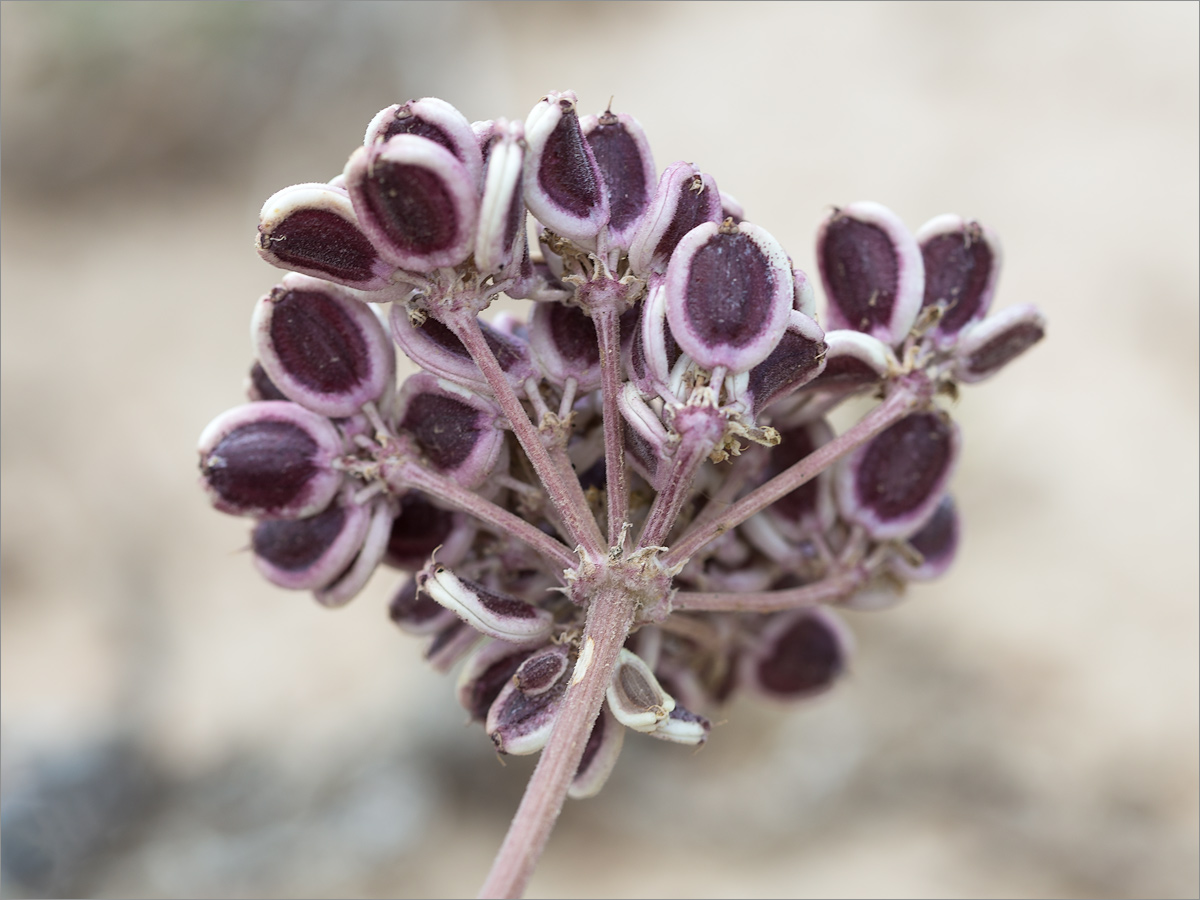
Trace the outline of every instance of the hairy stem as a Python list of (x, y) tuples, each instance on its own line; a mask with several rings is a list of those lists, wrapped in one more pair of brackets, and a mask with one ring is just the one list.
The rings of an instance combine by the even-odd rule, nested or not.
[(703, 408), (684, 409), (677, 417), (677, 423), (682, 425), (679, 443), (673, 456), (671, 471), (666, 482), (655, 498), (648, 515), (639, 540), (639, 547), (645, 548), (661, 546), (670, 533), (687, 498), (698, 471), (723, 435), (724, 423), (715, 409), (699, 418), (684, 415)]
[(743, 452), (734, 462), (731, 470), (722, 482), (720, 486), (693, 520), (690, 527), (696, 529), (709, 522), (717, 516), (734, 501), (745, 486), (760, 475), (766, 464), (767, 448), (760, 445), (754, 445)]
[(839, 459), (871, 439), (928, 400), (932, 390), (927, 380), (923, 379), (915, 384), (900, 381), (886, 400), (848, 430), (742, 498), (720, 515), (689, 531), (663, 558), (663, 565), (669, 569), (683, 564), (705, 545), (743, 522), (815, 477)]
[(602, 418), (605, 442), (607, 504), (608, 508), (607, 531), (610, 546), (617, 546), (628, 511), (628, 484), (624, 454), (622, 422), (617, 400), (621, 390), (621, 378), (619, 315), (613, 306), (609, 305), (595, 311), (593, 318), (599, 340), (602, 400)]
[(577, 568), (578, 560), (569, 548), (534, 526), (499, 506), (462, 487), (452, 480), (431, 471), (415, 461), (407, 461), (387, 471), (387, 482), (394, 488), (399, 490), (414, 488), (471, 515), (502, 536), (512, 537), (524, 543), (563, 570)]
[(639, 548), (660, 546), (670, 532), (687, 497), (697, 471), (712, 451), (713, 442), (689, 442), (679, 447), (672, 470), (664, 487), (656, 496), (639, 539)]
[(857, 568), (839, 573), (808, 585), (796, 588), (759, 592), (733, 593), (678, 592), (673, 596), (672, 609), (717, 612), (767, 612), (815, 606), (836, 601), (849, 596), (867, 581), (867, 571), (863, 568)]
[(491, 387), (494, 395), (571, 537), (593, 559), (603, 558), (602, 539), (577, 478), (567, 478), (554, 463), (541, 439), (538, 429), (534, 426), (488, 344), (474, 314), (465, 312), (448, 314), (444, 322), (455, 334), (470, 353)]
[(614, 667), (633, 621), (636, 603), (632, 596), (611, 582), (592, 594), (581, 646), (580, 657), (563, 700), (553, 730), (490, 872), (480, 892), (481, 897), (515, 898), (522, 895), (547, 842), (577, 770), (591, 730), (599, 714)]

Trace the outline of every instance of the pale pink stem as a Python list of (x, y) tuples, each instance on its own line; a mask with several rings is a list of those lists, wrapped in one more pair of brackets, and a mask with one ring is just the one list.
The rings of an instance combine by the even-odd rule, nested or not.
[(731, 470), (700, 512), (693, 520), (689, 527), (695, 529), (710, 521), (731, 504), (746, 485), (760, 474), (766, 462), (767, 448), (759, 445), (754, 445), (743, 452), (734, 462)]
[(929, 399), (933, 388), (925, 378), (914, 384), (902, 381), (887, 399), (848, 430), (742, 498), (724, 512), (697, 528), (691, 529), (661, 560), (668, 570), (684, 564), (699, 550), (710, 542), (748, 519), (810, 480), (845, 455), (867, 442)]
[[(547, 450), (550, 458), (567, 483), (571, 484), (571, 479), (578, 480), (566, 449), (565, 439), (550, 441)], [(526, 380), (525, 386), (526, 392), (539, 418), (539, 430), (550, 411), (539, 391), (537, 381), (532, 378)], [(567, 393), (574, 394), (574, 379), (568, 379), (564, 394), (565, 413), (561, 405), (558, 417), (560, 421), (557, 427), (566, 428), (565, 421), (570, 409), (570, 404), (565, 402)], [(552, 516), (556, 527), (563, 536), (571, 537), (557, 516)]]
[(621, 391), (621, 376), (619, 315), (614, 307), (606, 306), (592, 313), (599, 340), (602, 400), (603, 404), (602, 415), (605, 443), (607, 505), (608, 509), (607, 532), (610, 546), (617, 546), (628, 511), (628, 484), (624, 454), (622, 420), (618, 405), (618, 398)]
[(577, 664), (566, 692), (551, 735), (525, 791), (523, 798), (479, 896), (513, 898), (522, 896), (547, 841), (577, 770), (592, 727), (599, 714), (614, 667), (632, 624), (636, 604), (633, 597), (612, 586), (601, 590), (591, 597), (585, 629), (582, 639), (580, 660), (591, 657), (586, 666)]
[(856, 568), (798, 588), (760, 592), (738, 593), (677, 592), (672, 599), (672, 609), (715, 612), (767, 612), (816, 606), (837, 601), (848, 597), (867, 581), (867, 571), (863, 568)]
[(868, 390), (870, 385), (837, 389), (831, 388), (822, 391), (811, 397), (804, 405), (799, 407), (793, 412), (784, 415), (781, 420), (786, 427), (795, 422), (809, 422), (825, 416), (847, 400)]
[(416, 489), (471, 515), (501, 535), (515, 538), (544, 556), (563, 570), (574, 570), (580, 562), (569, 548), (524, 520), (473, 492), (465, 489), (452, 480), (431, 471), (415, 461), (406, 461), (394, 467), (387, 467), (384, 472), (389, 485), (398, 492), (409, 489)]
[(570, 536), (592, 559), (605, 557), (602, 539), (577, 478), (566, 478), (551, 458), (538, 430), (529, 417), (486, 341), (475, 315), (465, 311), (447, 315), (443, 322), (453, 331), (471, 355), (491, 387), (494, 396), (536, 472)]
[(688, 496), (697, 471), (712, 451), (717, 442), (708, 435), (685, 431), (675, 453), (672, 468), (666, 483), (656, 496), (649, 512), (638, 543), (641, 548), (660, 546), (669, 535)]
[(722, 646), (720, 631), (709, 622), (695, 617), (673, 614), (657, 625), (662, 631), (673, 633), (687, 638), (698, 646), (708, 648), (718, 648)]
[[(578, 478), (565, 446), (559, 442), (555, 442), (547, 450), (550, 457), (568, 484), (579, 485)], [(592, 522), (595, 523), (595, 518), (591, 511), (591, 506), (587, 503), (586, 495), (581, 493), (583, 503), (588, 511), (588, 515)]]

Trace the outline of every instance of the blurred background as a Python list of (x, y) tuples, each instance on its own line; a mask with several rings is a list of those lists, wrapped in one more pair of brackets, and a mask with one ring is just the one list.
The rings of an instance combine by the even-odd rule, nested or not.
[(1033, 301), (1049, 316), (1049, 338), (993, 381), (965, 391), (956, 411), (967, 443), (955, 484), (966, 540), (954, 570), (889, 612), (850, 616), (860, 649), (851, 677), (832, 695), (802, 708), (735, 702), (701, 753), (633, 736), (601, 797), (568, 806), (531, 887), (531, 896), (1197, 897), (1198, 891), (1198, 266), (1198, 5), (1156, 4), (90, 3), (4, 3), (0, 9), (2, 528), (0, 532), (2, 855), (4, 896), (473, 896), (498, 847), (533, 760), (498, 761), (481, 729), (466, 727), (449, 678), (435, 675), (384, 614), (396, 576), (381, 572), (351, 607), (333, 613), (263, 582), (246, 555), (248, 523), (212, 512), (196, 485), (195, 439), (212, 416), (242, 401), (251, 306), (279, 277), (252, 249), (259, 206), (279, 187), (336, 175), (376, 110), (413, 97), (442, 96), (471, 118), (522, 118), (547, 89), (575, 89), (583, 111), (630, 111), (646, 126), (660, 168), (682, 157), (709, 171), (812, 274), (814, 230), (830, 205), (871, 198), (892, 207), (914, 228), (942, 211), (979, 218), (1001, 234), (1007, 255), (996, 306)]

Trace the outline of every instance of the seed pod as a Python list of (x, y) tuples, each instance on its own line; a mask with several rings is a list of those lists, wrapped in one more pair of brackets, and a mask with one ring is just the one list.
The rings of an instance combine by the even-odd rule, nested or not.
[(199, 439), (201, 483), (214, 506), (225, 513), (263, 518), (299, 518), (316, 514), (328, 506), (343, 482), (343, 475), (331, 465), (343, 450), (342, 439), (331, 421), (292, 402), (264, 401), (236, 407), (218, 416), (204, 430)]
[(264, 371), (284, 395), (314, 411), (330, 417), (346, 417), (358, 412), (364, 403), (379, 399), (395, 377), (394, 348), (372, 309), (344, 289), (306, 275), (290, 274), (256, 304), (251, 327), (253, 342)]
[(700, 225), (706, 223), (719, 224), (722, 220), (721, 195), (712, 176), (702, 172), (692, 164), (680, 161), (669, 166), (660, 177), (654, 196), (631, 243), (629, 254), (631, 268), (638, 275), (664, 274), (676, 248), (685, 235)]
[(739, 659), (739, 683), (771, 699), (787, 701), (804, 699), (826, 691), (845, 671), (852, 648), (852, 639), (847, 629), (832, 613), (823, 609), (803, 609), (774, 614), (753, 643), (752, 649)]
[(816, 296), (812, 282), (803, 271), (793, 268), (793, 308), (811, 318), (815, 319), (817, 314), (816, 309)]
[(424, 274), (442, 266), (451, 267), (461, 264), (473, 251), (479, 204), (476, 178), (450, 151), (428, 139), (409, 134), (398, 134), (380, 145), (355, 150), (345, 168), (346, 184), (361, 228), (386, 260), (405, 270)]
[(359, 227), (348, 192), (325, 184), (301, 184), (286, 188), (269, 197), (261, 209), (257, 238), (258, 255), (272, 265), (367, 291), (378, 291), (388, 286), (395, 267), (384, 260)]
[(480, 207), (480, 219), (476, 236), (474, 254), (476, 269), (482, 274), (493, 274), (503, 269), (511, 262), (520, 237), (524, 235), (525, 211), (522, 187), (522, 174), (524, 153), (523, 130), (521, 123), (501, 120), (494, 125), (495, 134), (490, 143), (484, 190)]
[(650, 146), (641, 126), (633, 116), (608, 111), (598, 116), (587, 116), (581, 119), (581, 129), (593, 154), (605, 185), (609, 209), (608, 234), (609, 248), (627, 249), (649, 204), (656, 173)]
[(955, 364), (953, 373), (958, 380), (969, 383), (981, 381), (994, 374), (1045, 336), (1045, 319), (1035, 307), (1028, 305), (1007, 308), (963, 329), (954, 350)]
[(399, 499), (399, 511), (392, 522), (384, 563), (403, 570), (414, 571), (423, 567), (435, 550), (444, 564), (454, 565), (464, 557), (477, 531), (468, 516), (437, 507), (419, 492), (409, 492)]
[(427, 373), (417, 373), (406, 380), (397, 401), (397, 428), (412, 438), (432, 467), (470, 489), (480, 486), (500, 462), (504, 436), (498, 425), (499, 412), (492, 401)]
[(364, 140), (364, 147), (369, 150), (400, 134), (419, 136), (432, 141), (450, 152), (469, 172), (476, 190), (482, 186), (483, 162), (479, 139), (473, 127), (456, 108), (441, 99), (430, 97), (391, 106), (379, 112), (368, 125)]
[(961, 441), (959, 429), (947, 416), (938, 412), (918, 412), (905, 417), (853, 452), (838, 470), (835, 479), (837, 501), (843, 516), (865, 528), (871, 536), (879, 540), (903, 538), (915, 533), (933, 514), (944, 492), (957, 460)]
[(787, 328), (779, 341), (763, 361), (750, 370), (744, 394), (739, 398), (756, 418), (771, 404), (787, 396), (800, 387), (818, 377), (825, 368), (825, 349), (824, 332), (810, 317), (793, 309), (790, 313)]
[(492, 145), (496, 136), (496, 122), (492, 120), (482, 120), (471, 123), (471, 129), (477, 141), (485, 172), (488, 163)]
[(552, 689), (562, 678), (566, 672), (570, 661), (567, 648), (562, 645), (556, 645), (537, 652), (524, 660), (513, 675), (513, 681), (519, 691), (529, 697), (533, 697)]
[(499, 276), (499, 280), (512, 279), (509, 285), (504, 292), (514, 299), (531, 299), (539, 284), (539, 278), (531, 258), (527, 229), (522, 227), (518, 231), (512, 259)]
[[(784, 496), (758, 515), (753, 517), (741, 526), (740, 531), (760, 552), (777, 562), (794, 565), (803, 561), (809, 549), (806, 545), (813, 535), (825, 533), (836, 520), (836, 509), (833, 498), (831, 472), (822, 473)], [(780, 443), (769, 451), (767, 468), (762, 477), (764, 483), (814, 452), (833, 438), (833, 431), (823, 418), (812, 422), (780, 430)]]
[(1002, 256), (998, 238), (991, 230), (973, 221), (969, 222), (956, 215), (946, 214), (932, 219), (920, 228), (916, 235), (922, 254), (925, 278), (922, 308), (941, 306), (944, 311), (931, 335), (939, 347), (948, 347), (964, 328), (985, 318), (992, 301), (1001, 266)]
[(575, 775), (568, 790), (568, 796), (574, 799), (585, 799), (598, 794), (614, 768), (622, 747), (626, 730), (605, 706), (595, 721)]
[(831, 329), (848, 328), (867, 333), (892, 346), (898, 345), (908, 334), (920, 308), (924, 291), (924, 274), (921, 253), (916, 240), (893, 212), (877, 203), (859, 202), (834, 211), (821, 225), (817, 239), (817, 256), (828, 302), (828, 324)]
[(894, 554), (889, 560), (889, 568), (895, 575), (904, 580), (921, 581), (932, 580), (942, 575), (952, 564), (959, 544), (960, 526), (955, 504), (951, 496), (946, 493), (931, 518), (915, 533), (908, 540), (908, 545), (919, 554), (921, 562), (916, 561), (901, 553)]
[(691, 712), (682, 706), (676, 705), (670, 712), (666, 719), (662, 720), (654, 731), (650, 733), (652, 737), (678, 744), (697, 746), (704, 744), (711, 729), (711, 723), (707, 718)]
[(649, 292), (644, 302), (634, 309), (641, 309), (639, 327), (633, 338), (628, 352), (630, 379), (644, 394), (651, 395), (669, 393), (670, 374), (682, 353), (667, 322), (665, 286), (662, 279), (652, 279)]
[(574, 378), (581, 393), (599, 388), (601, 379), (599, 342), (594, 323), (581, 308), (557, 303), (539, 303), (534, 306), (529, 325), (530, 348), (547, 380), (559, 387), (563, 386), (568, 378)]
[(821, 374), (807, 386), (807, 390), (855, 391), (876, 385), (898, 368), (898, 363), (890, 347), (869, 335), (846, 329), (825, 331), (824, 339), (826, 344), (825, 366)]
[(506, 311), (498, 311), (492, 320), (491, 327), (504, 336), (526, 343), (528, 339), (528, 324), (525, 318)]
[(525, 201), (531, 213), (547, 228), (584, 247), (594, 247), (596, 236), (609, 220), (609, 209), (606, 189), (592, 150), (583, 135), (575, 107), (576, 97), (572, 91), (550, 93), (532, 109), (525, 123), (527, 147), (524, 175)]
[[(522, 692), (515, 676), (502, 689), (488, 711), (485, 727), (499, 752), (516, 755), (530, 754), (543, 749), (549, 737), (569, 679), (565, 676), (532, 695)], [(536, 666), (540, 656), (547, 654), (558, 655), (565, 651), (559, 647), (552, 647), (537, 652), (522, 663), (521, 667)]]
[[(835, 516), (828, 474), (823, 473), (778, 500), (768, 508), (774, 516), (791, 524), (798, 532), (810, 530), (823, 531), (832, 525)], [(769, 451), (767, 471), (763, 480), (769, 480), (809, 455), (834, 438), (833, 429), (822, 419), (783, 431), (779, 445)]]
[(425, 658), (435, 670), (444, 674), (472, 651), (481, 640), (481, 634), (461, 620), (456, 618), (429, 641), (425, 651)]
[(575, 287), (559, 280), (559, 277), (545, 261), (535, 261), (530, 264), (530, 273), (528, 279), (521, 280), (519, 296), (511, 290), (506, 292), (515, 299), (526, 299), (541, 303), (565, 303), (574, 297)]
[[(390, 326), (393, 338), (407, 356), (428, 372), (482, 394), (491, 395), (492, 389), (464, 345), (450, 329), (432, 317), (426, 319), (422, 325), (415, 325), (403, 305), (393, 304), (390, 314)], [(498, 331), (480, 318), (479, 323), (485, 340), (517, 393), (523, 395), (525, 381), (537, 374), (526, 342), (520, 338)]]
[[(332, 420), (343, 438), (343, 442), (348, 448), (356, 445), (360, 436), (372, 441), (376, 436), (376, 428), (369, 418), (363, 413), (357, 413), (352, 416)], [(387, 405), (381, 402), (379, 411), (387, 419)]]
[(640, 327), (640, 310), (641, 304), (635, 303), (619, 315), (620, 345), (623, 358), (627, 357), (632, 341), (633, 336)]
[(627, 460), (633, 467), (655, 490), (659, 490), (668, 470), (667, 461), (669, 457), (669, 436), (658, 415), (641, 398), (635, 385), (627, 382), (617, 400), (623, 419), (624, 445), (628, 455)]
[(745, 219), (745, 212), (742, 204), (732, 195), (724, 191), (720, 191), (721, 209), (721, 220), (732, 219), (734, 224), (738, 224)]
[(288, 399), (271, 380), (263, 368), (260, 362), (256, 361), (252, 365), (246, 383), (246, 393), (249, 400), (255, 402), (269, 400), (284, 400)]
[(370, 517), (368, 509), (352, 502), (349, 496), (344, 496), (321, 513), (301, 519), (260, 521), (253, 529), (251, 541), (255, 566), (264, 577), (280, 587), (296, 590), (320, 588), (332, 582), (344, 571), (361, 548), (367, 533)]
[(646, 304), (642, 303), (637, 305), (630, 310), (636, 317), (632, 323), (632, 336), (627, 332), (623, 321), (621, 326), (622, 344), (622, 365), (630, 381), (642, 392), (648, 395), (657, 394), (656, 382), (652, 380), (646, 358), (645, 345), (642, 330)]
[(837, 603), (837, 607), (864, 612), (877, 612), (893, 608), (904, 599), (905, 583), (897, 578), (889, 571), (885, 570), (871, 579), (868, 583)]
[(793, 306), (793, 274), (788, 258), (777, 242), (765, 230), (744, 221), (741, 225), (704, 223), (686, 234), (672, 255), (665, 282), (667, 320), (681, 349), (706, 370), (722, 367), (732, 374), (748, 371), (766, 358), (782, 338)]
[(353, 599), (364, 587), (380, 563), (386, 550), (393, 514), (386, 499), (381, 498), (373, 504), (370, 521), (362, 547), (347, 569), (331, 583), (313, 592), (315, 599), (324, 606), (331, 607), (341, 606)]
[(443, 607), (426, 594), (419, 591), (415, 578), (408, 578), (394, 593), (388, 609), (389, 617), (397, 626), (407, 633), (419, 636), (436, 634), (441, 631), (448, 625), (459, 620), (453, 612)]
[(653, 733), (675, 708), (675, 700), (664, 691), (651, 670), (642, 659), (630, 651), (622, 648), (606, 693), (607, 705), (619, 722), (629, 728), (645, 733)]
[(518, 644), (537, 643), (549, 636), (553, 627), (553, 616), (548, 612), (519, 599), (494, 592), (475, 582), (460, 578), (440, 564), (432, 563), (417, 576), (418, 586), (440, 604), (453, 611), (478, 631), (498, 639)]
[(513, 676), (524, 661), (537, 651), (527, 648), (518, 648), (505, 641), (493, 640), (484, 643), (475, 650), (467, 660), (458, 678), (456, 690), (458, 700), (474, 721), (485, 722), (488, 711), (504, 688), (512, 683)]

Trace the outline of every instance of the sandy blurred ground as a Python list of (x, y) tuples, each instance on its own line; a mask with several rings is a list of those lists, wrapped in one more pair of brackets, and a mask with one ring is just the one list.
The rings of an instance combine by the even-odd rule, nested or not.
[(853, 617), (861, 651), (852, 678), (825, 701), (791, 710), (736, 703), (701, 754), (633, 738), (602, 797), (568, 807), (530, 892), (536, 896), (1197, 897), (1198, 311), (1197, 5), (621, 4), (2, 4), (2, 149), (2, 608), (3, 892), (5, 896), (461, 896), (478, 888), (532, 763), (498, 764), (481, 730), (464, 728), (451, 680), (434, 675), (383, 614), (394, 579), (381, 575), (351, 607), (332, 614), (260, 580), (245, 555), (246, 523), (213, 513), (195, 485), (194, 439), (211, 417), (241, 400), (251, 305), (277, 278), (251, 248), (259, 204), (282, 185), (332, 177), (377, 109), (414, 96), (441, 95), (471, 118), (522, 117), (546, 89), (575, 88), (584, 109), (632, 111), (648, 130), (660, 167), (684, 157), (706, 168), (811, 272), (814, 229), (829, 204), (874, 198), (916, 225), (945, 210), (981, 218), (1002, 234), (1007, 258), (997, 305), (1034, 301), (1049, 315), (1050, 339), (996, 380), (965, 392), (958, 410), (967, 450), (955, 483), (967, 536), (957, 568), (892, 612)]

